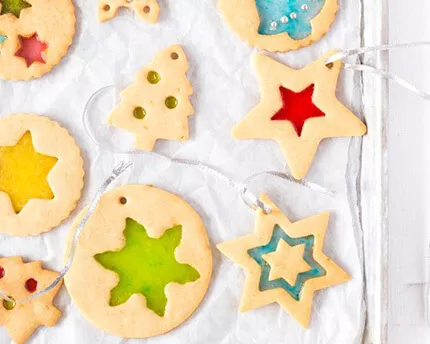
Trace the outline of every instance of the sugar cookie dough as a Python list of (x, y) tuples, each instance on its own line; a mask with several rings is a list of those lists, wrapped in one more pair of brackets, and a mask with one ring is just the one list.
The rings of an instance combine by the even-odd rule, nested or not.
[(27, 80), (40, 77), (51, 70), (54, 66), (58, 64), (65, 55), (72, 42), (75, 31), (75, 12), (72, 0), (0, 0), (0, 78), (8, 80)]
[(219, 8), (229, 27), (243, 40), (247, 41), (250, 45), (264, 50), (276, 52), (283, 52), (291, 50), (295, 50), (309, 45), (318, 40), (326, 34), (334, 20), (338, 7), (338, 0), (219, 0)]
[[(73, 264), (65, 279), (65, 283), (72, 300), (87, 319), (94, 325), (104, 331), (126, 338), (141, 338), (150, 337), (165, 333), (180, 325), (196, 310), (205, 295), (209, 285), (212, 268), (212, 258), (210, 246), (206, 232), (200, 217), (188, 203), (174, 195), (154, 187), (142, 185), (127, 185), (106, 192), (83, 229), (79, 238)], [(85, 209), (76, 219), (70, 234), (71, 239), (78, 224), (85, 214)]]
[(5, 233), (16, 236), (36, 235), (48, 231), (59, 224), (69, 215), (76, 206), (81, 195), (84, 174), (83, 163), (78, 146), (68, 132), (57, 123), (45, 117), (32, 114), (14, 114), (0, 119), (0, 233)]

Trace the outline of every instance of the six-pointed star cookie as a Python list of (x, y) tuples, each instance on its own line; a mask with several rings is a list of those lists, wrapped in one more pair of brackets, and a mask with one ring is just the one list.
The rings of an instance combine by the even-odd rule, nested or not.
[(239, 123), (233, 128), (233, 136), (239, 139), (273, 139), (279, 143), (285, 156), (293, 176), (298, 179), (303, 178), (307, 173), (320, 142), (326, 138), (348, 136), (360, 136), (366, 134), (366, 125), (342, 104), (337, 99), (335, 94), (337, 81), (341, 66), (339, 61), (326, 65), (326, 59), (334, 53), (332, 52), (300, 70), (294, 70), (262, 54), (255, 54), (253, 60), (260, 84), (261, 99), (259, 104)]
[[(246, 270), (247, 275), (240, 310), (243, 312), (264, 306), (273, 302), (277, 302), (287, 311), (305, 328), (309, 325), (313, 294), (317, 290), (329, 287), (349, 280), (349, 275), (337, 265), (328, 257), (322, 251), (330, 213), (324, 213), (296, 222), (292, 223), (266, 195), (262, 195), (261, 200), (272, 207), (270, 214), (266, 214), (260, 210), (257, 211), (255, 229), (254, 233), (228, 242), (222, 243), (217, 246), (219, 250)], [(275, 268), (286, 268), (297, 273), (294, 281), (289, 278), (271, 274), (271, 270)], [(276, 255), (286, 251), (282, 248), (283, 242), (296, 249), (294, 254), (286, 254), (283, 261)], [(304, 244), (303, 255), (297, 254), (298, 248)], [(271, 253), (276, 252), (275, 256)]]

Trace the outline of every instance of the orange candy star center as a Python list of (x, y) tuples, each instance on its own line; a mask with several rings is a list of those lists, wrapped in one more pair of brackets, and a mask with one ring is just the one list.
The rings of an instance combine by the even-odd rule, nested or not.
[(15, 54), (15, 56), (22, 58), (26, 61), (27, 67), (30, 67), (33, 63), (37, 62), (45, 64), (46, 63), (44, 51), (50, 46), (46, 43), (41, 41), (37, 33), (34, 33), (32, 36), (28, 37), (19, 36), (20, 47)]
[(281, 109), (270, 119), (273, 120), (285, 120), (291, 122), (298, 136), (300, 137), (305, 123), (308, 119), (319, 117), (324, 117), (325, 115), (313, 102), (314, 84), (297, 93), (290, 90), (282, 86), (279, 88), (283, 104)]

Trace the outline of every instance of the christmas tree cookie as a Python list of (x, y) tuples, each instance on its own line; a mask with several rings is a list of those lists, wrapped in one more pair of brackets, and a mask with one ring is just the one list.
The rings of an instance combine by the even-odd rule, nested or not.
[(298, 49), (309, 45), (313, 42), (319, 40), (322, 36), (326, 34), (335, 18), (338, 7), (338, 0), (219, 0), (219, 8), (229, 26), (242, 40), (246, 40), (249, 44), (258, 48), (270, 51), (286, 51)]
[(47, 293), (28, 302), (21, 303), (17, 303), (16, 300), (23, 300), (40, 291), (49, 286), (59, 275), (57, 272), (46, 270), (42, 268), (41, 262), (36, 262), (24, 263), (21, 257), (10, 257), (8, 258), (0, 258), (0, 289), (7, 295), (10, 300), (2, 299), (0, 306), (0, 326), (4, 326), (14, 343), (21, 344), (25, 342), (39, 326), (53, 326), (61, 316), (61, 312), (53, 305), (53, 301), (61, 286), (61, 282), (55, 287)]
[(8, 116), (0, 119), (0, 232), (18, 236), (35, 235), (49, 230), (66, 218), (76, 206), (81, 194), (84, 173), (82, 160), (79, 149), (74, 140), (60, 125), (44, 117), (35, 115), (18, 114)]
[(157, 23), (159, 15), (160, 8), (156, 0), (100, 0), (98, 7), (98, 21), (103, 22), (110, 20), (115, 17), (118, 11), (121, 7), (130, 8), (134, 10), (140, 18), (151, 24)]
[[(127, 185), (105, 193), (86, 224), (78, 241), (73, 264), (65, 279), (65, 283), (71, 297), (84, 316), (92, 323), (102, 330), (126, 338), (141, 338), (150, 337), (165, 333), (180, 325), (193, 313), (203, 299), (209, 285), (212, 267), (212, 258), (210, 246), (205, 229), (199, 216), (187, 203), (178, 197), (165, 191), (150, 186), (138, 185)], [(85, 209), (76, 219), (70, 237), (72, 237), (78, 224), (86, 213)]]
[(292, 175), (297, 179), (301, 179), (307, 174), (320, 142), (326, 138), (349, 136), (360, 136), (366, 133), (366, 125), (336, 99), (335, 91), (341, 66), (341, 61), (326, 64), (327, 58), (333, 54), (332, 52), (300, 70), (292, 69), (263, 54), (254, 54), (253, 61), (260, 85), (261, 100), (257, 106), (240, 122), (233, 129), (233, 136), (239, 139), (272, 139), (277, 141), (280, 145), (290, 168)]
[(330, 213), (324, 213), (296, 222), (292, 223), (268, 197), (264, 195), (260, 198), (264, 203), (270, 206), (272, 210), (270, 214), (266, 214), (261, 210), (257, 210), (255, 229), (255, 233), (217, 245), (219, 250), (243, 268), (247, 274), (240, 310), (244, 312), (275, 302), (283, 308), (304, 327), (309, 327), (313, 295), (315, 291), (335, 285), (350, 280), (349, 276), (327, 256), (323, 252), (324, 241)]
[(75, 25), (76, 19), (72, 0), (0, 0), (0, 78), (8, 80), (27, 80), (40, 77), (51, 70), (65, 55), (72, 42), (75, 31)]
[(120, 93), (121, 101), (109, 117), (109, 123), (115, 127), (125, 129), (134, 135), (136, 148), (141, 150), (152, 151), (157, 139), (186, 141), (189, 135), (188, 124), (188, 117), (195, 113), (188, 97), (194, 92), (187, 78), (188, 63), (184, 52), (179, 45), (174, 45), (157, 54), (151, 64), (140, 70), (137, 74), (135, 83)]

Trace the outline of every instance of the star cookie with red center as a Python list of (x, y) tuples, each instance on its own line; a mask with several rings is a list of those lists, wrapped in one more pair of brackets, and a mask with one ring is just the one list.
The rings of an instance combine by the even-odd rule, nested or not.
[(299, 70), (293, 69), (262, 54), (255, 54), (253, 60), (260, 84), (261, 99), (258, 105), (239, 123), (233, 128), (233, 136), (239, 139), (272, 139), (279, 143), (284, 154), (293, 176), (299, 180), (307, 174), (320, 142), (326, 138), (353, 136), (363, 136), (366, 132), (366, 125), (337, 99), (335, 92), (341, 65), (340, 61), (326, 64), (327, 58), (334, 54), (332, 52)]
[(6, 258), (0, 258), (0, 289), (8, 296), (9, 300), (2, 299), (0, 306), (0, 325), (4, 326), (14, 343), (20, 344), (25, 342), (39, 326), (53, 326), (61, 316), (61, 312), (53, 305), (53, 300), (61, 287), (61, 283), (47, 293), (27, 302), (17, 303), (16, 300), (23, 300), (42, 290), (51, 284), (59, 274), (56, 272), (43, 269), (40, 261), (34, 262), (24, 263), (21, 257), (10, 257)]

